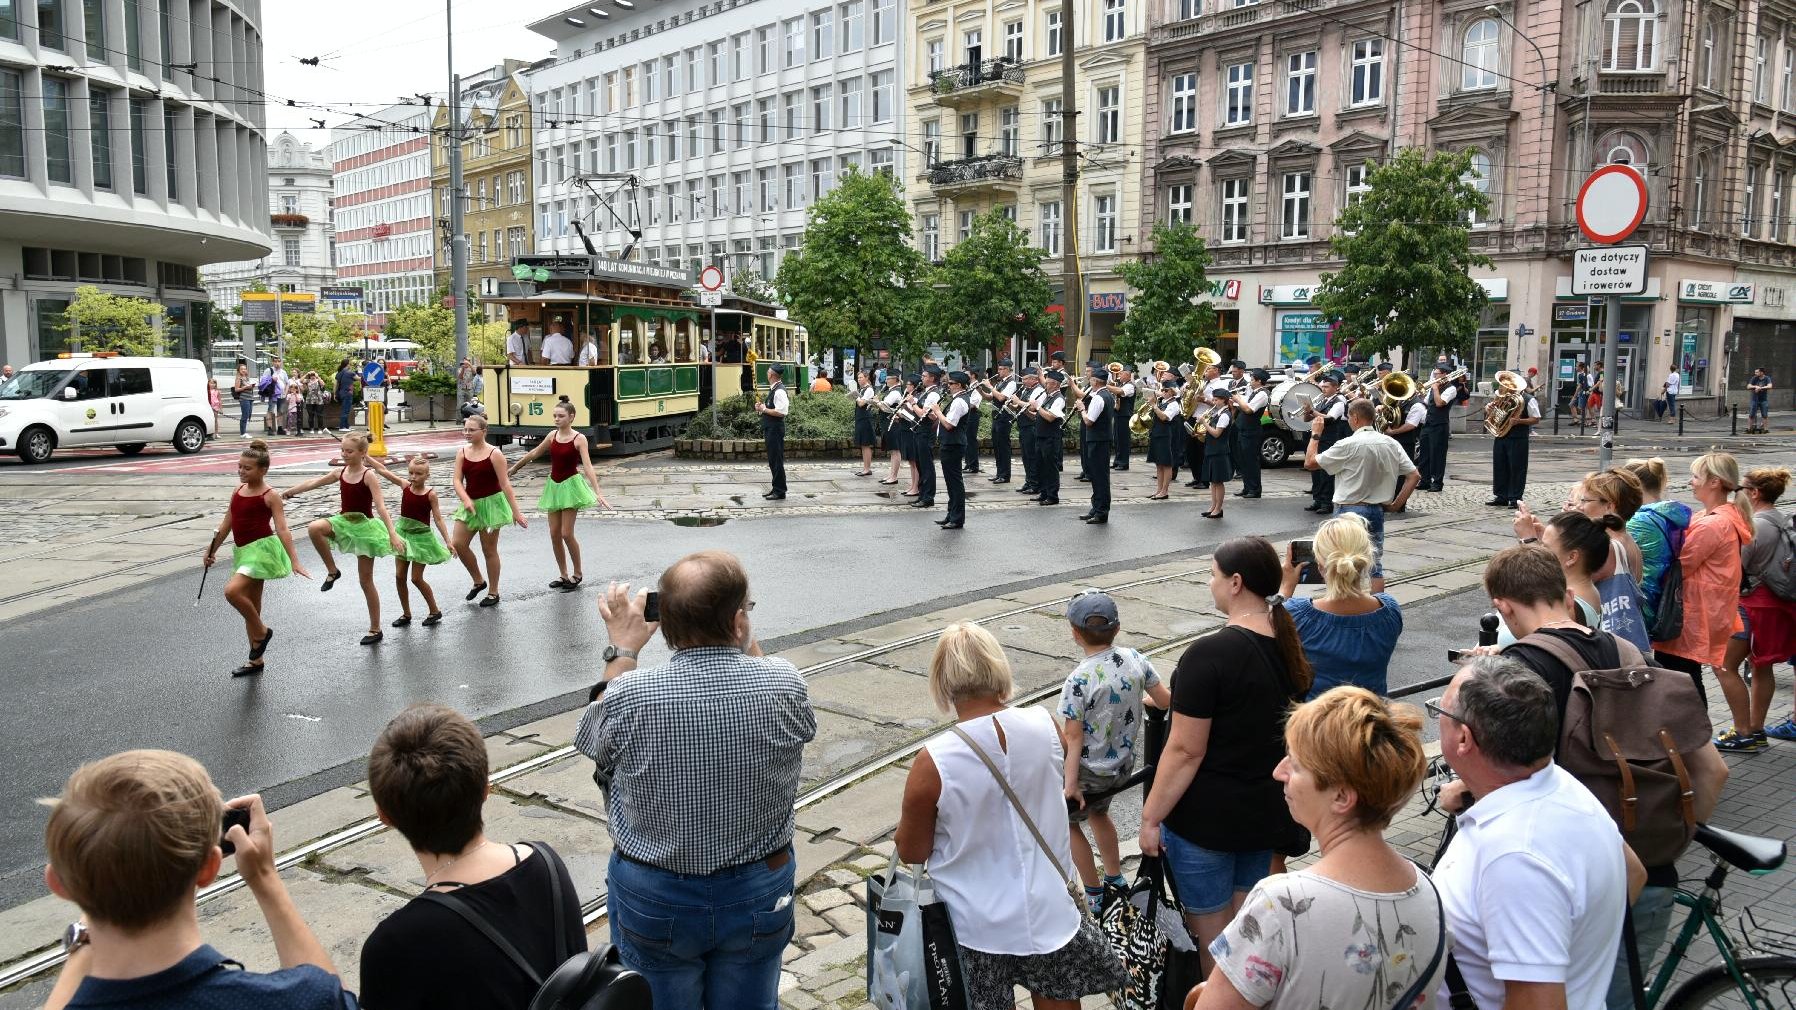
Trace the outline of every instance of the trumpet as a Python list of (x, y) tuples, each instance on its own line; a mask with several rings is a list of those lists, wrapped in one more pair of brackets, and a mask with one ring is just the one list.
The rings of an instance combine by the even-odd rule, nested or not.
[(1462, 366), (1445, 376), (1438, 379), (1432, 379), (1423, 385), (1425, 389), (1431, 389), (1441, 384), (1457, 382), (1468, 374), (1468, 370)]
[(1131, 434), (1144, 434), (1150, 431), (1155, 419), (1152, 413), (1160, 401), (1156, 398), (1144, 398), (1144, 402), (1136, 408), (1131, 417), (1129, 427)]

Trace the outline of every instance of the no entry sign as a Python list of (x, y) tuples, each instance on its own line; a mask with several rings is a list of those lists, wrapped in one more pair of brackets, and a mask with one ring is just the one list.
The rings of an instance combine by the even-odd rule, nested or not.
[(1576, 219), (1582, 233), (1590, 241), (1601, 244), (1613, 244), (1623, 241), (1638, 227), (1645, 217), (1648, 201), (1646, 182), (1639, 172), (1627, 165), (1607, 165), (1593, 172), (1582, 185), (1576, 201)]

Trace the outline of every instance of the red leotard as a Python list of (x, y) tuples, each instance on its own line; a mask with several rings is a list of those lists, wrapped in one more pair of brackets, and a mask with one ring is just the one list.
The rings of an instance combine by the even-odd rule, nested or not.
[(578, 471), (580, 461), (576, 438), (561, 443), (552, 435), (548, 438), (551, 469), (550, 480), (557, 482), (563, 481), (575, 475)]
[(500, 492), (499, 481), (490, 451), (488, 457), (481, 460), (473, 460), (464, 455), (462, 472), (465, 482), (465, 491), (470, 499), (477, 501)]
[(357, 513), (370, 517), (373, 513), (373, 495), (366, 482), (367, 471), (364, 471), (363, 480), (352, 482), (340, 476), (339, 482), (340, 498), (340, 513)]
[(245, 485), (241, 485), (233, 493), (230, 504), (230, 516), (234, 545), (241, 547), (272, 535), (272, 512), (265, 500), (265, 495), (249, 496), (238, 493)]
[(402, 488), (402, 499), (400, 513), (402, 518), (410, 519), (418, 522), (428, 524), (431, 519), (430, 499), (428, 490), (422, 494), (414, 493), (408, 485)]

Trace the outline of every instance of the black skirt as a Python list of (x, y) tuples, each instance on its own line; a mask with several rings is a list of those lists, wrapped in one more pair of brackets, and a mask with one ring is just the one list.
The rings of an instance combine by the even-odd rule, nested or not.
[(909, 444), (909, 434), (908, 429), (902, 421), (894, 419), (883, 437), (882, 446), (885, 450), (899, 452), (904, 459), (911, 459), (912, 450)]
[(854, 429), (854, 444), (858, 447), (872, 446), (877, 444), (873, 420), (869, 409), (863, 408), (856, 410)]
[(1232, 446), (1226, 434), (1221, 438), (1213, 438), (1205, 441), (1205, 449), (1200, 472), (1200, 479), (1210, 483), (1225, 482), (1234, 477), (1234, 468), (1230, 451)]

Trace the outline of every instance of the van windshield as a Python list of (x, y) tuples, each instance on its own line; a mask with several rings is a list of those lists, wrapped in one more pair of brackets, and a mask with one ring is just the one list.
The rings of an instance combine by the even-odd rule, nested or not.
[(0, 400), (22, 400), (48, 397), (68, 377), (68, 372), (57, 370), (32, 370), (17, 373), (11, 381), (0, 387)]

